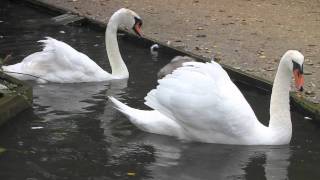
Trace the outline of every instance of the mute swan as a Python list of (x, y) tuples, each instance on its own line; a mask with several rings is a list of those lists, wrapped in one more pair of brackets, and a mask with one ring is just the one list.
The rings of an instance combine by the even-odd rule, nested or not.
[[(117, 32), (118, 26), (124, 25), (123, 26), (134, 29), (132, 30), (141, 37), (142, 33), (141, 29), (142, 23), (141, 18), (134, 12), (128, 9), (122, 8), (115, 12), (111, 17), (108, 23), (105, 35), (106, 48), (112, 71), (112, 74), (105, 71), (86, 55), (74, 49), (67, 44), (49, 37), (45, 40), (39, 40), (45, 45), (42, 51), (34, 53), (24, 58), (22, 62), (13, 65), (3, 66), (3, 70), (9, 74), (21, 80), (44, 80), (52, 82), (63, 83), (88, 82), (112, 80), (113, 79), (125, 79), (129, 77), (128, 70), (120, 54), (117, 39)], [(10, 72), (17, 72), (15, 73), (8, 73)]]
[(218, 63), (214, 62), (207, 63), (193, 62), (184, 63), (183, 67), (179, 68), (159, 81), (159, 84), (156, 89), (151, 90), (145, 98), (145, 104), (155, 110), (140, 110), (132, 108), (124, 104), (112, 97), (108, 97), (115, 104), (116, 108), (129, 117), (130, 121), (135, 125), (142, 130), (152, 133), (174, 136), (182, 139), (212, 143), (230, 144), (253, 145), (276, 145), (287, 144), (290, 142), (292, 134), (292, 127), (290, 114), (289, 95), (291, 77), (291, 73), (294, 73), (295, 83), (297, 88), (302, 91), (302, 86), (304, 82), (303, 75), (303, 65), (304, 57), (300, 52), (293, 50), (289, 50), (282, 57), (277, 71), (272, 90), (270, 109), (270, 120), (268, 128), (258, 121), (252, 109), (240, 91), (230, 79), (227, 73)]
[(173, 71), (179, 67), (181, 67), (183, 63), (188, 62), (195, 62), (195, 59), (192, 58), (188, 56), (175, 56), (171, 61), (171, 62), (166, 65), (162, 68), (160, 70), (157, 74), (157, 77), (160, 79), (167, 75), (167, 74), (171, 74)]

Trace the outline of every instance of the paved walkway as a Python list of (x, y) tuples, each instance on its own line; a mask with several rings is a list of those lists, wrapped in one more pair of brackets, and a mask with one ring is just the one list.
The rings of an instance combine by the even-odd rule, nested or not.
[(106, 22), (113, 12), (122, 7), (126, 7), (131, 9), (138, 13), (144, 20), (143, 32), (147, 36), (162, 42), (170, 42), (172, 46), (176, 46), (200, 55), (210, 58), (213, 54), (221, 60), (220, 62), (229, 65), (246, 72), (269, 80), (273, 80), (279, 60), (285, 51), (289, 49), (296, 49), (301, 51), (305, 56), (305, 97), (316, 103), (320, 103), (320, 2), (316, 0), (214, 0), (163, 0), (159, 1), (149, 0), (126, 0), (122, 1), (114, 0), (38, 0), (47, 3), (52, 4), (100, 21)]

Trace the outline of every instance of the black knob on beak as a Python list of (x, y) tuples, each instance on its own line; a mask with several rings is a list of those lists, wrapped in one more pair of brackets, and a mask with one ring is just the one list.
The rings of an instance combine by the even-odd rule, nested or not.
[(304, 90), (302, 85), (299, 90), (301, 92)]

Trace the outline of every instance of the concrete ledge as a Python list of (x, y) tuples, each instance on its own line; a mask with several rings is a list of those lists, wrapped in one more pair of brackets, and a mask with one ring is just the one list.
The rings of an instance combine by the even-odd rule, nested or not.
[[(228, 73), (233, 80), (252, 86), (256, 87), (262, 90), (271, 92), (272, 87), (272, 82), (261, 78), (238, 70), (232, 67), (227, 65), (221, 64)], [(309, 101), (302, 97), (298, 97), (295, 93), (291, 93), (291, 103), (297, 110), (303, 114), (312, 118), (316, 121), (320, 123), (320, 105), (314, 103)], [(135, 40), (138, 44), (142, 44), (146, 45), (150, 47), (153, 44), (159, 44), (161, 48), (163, 48), (167, 51), (177, 51), (174, 53), (182, 55), (187, 55), (191, 56), (200, 61), (209, 61), (210, 59), (186, 51), (178, 48), (169, 46), (163, 43), (157, 41), (150, 37), (145, 36), (141, 38), (134, 35), (127, 31), (120, 30), (121, 33), (126, 33), (127, 37)], [(33, 6), (43, 8), (52, 13), (71, 13), (78, 14), (75, 12), (70, 12), (69, 9), (57, 7), (51, 4), (47, 4), (42, 2), (38, 0), (25, 0)], [(105, 22), (101, 22), (96, 20), (89, 17), (85, 17), (84, 23), (95, 28), (99, 30), (105, 30), (106, 24)], [(139, 39), (139, 41), (136, 40)]]
[(11, 118), (15, 116), (23, 111), (28, 108), (32, 107), (32, 87), (23, 82), (16, 79), (1, 72), (0, 73), (0, 81), (8, 83), (14, 85), (11, 87), (9, 86), (8, 92), (2, 93), (1, 92), (2, 96), (0, 98), (0, 125), (1, 125), (6, 122)]

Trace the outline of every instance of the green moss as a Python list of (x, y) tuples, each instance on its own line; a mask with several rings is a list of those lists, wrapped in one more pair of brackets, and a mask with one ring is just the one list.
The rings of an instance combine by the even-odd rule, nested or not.
[(0, 71), (0, 83), (8, 87), (8, 89), (4, 89), (0, 91), (0, 93), (2, 97), (0, 95), (0, 125), (4, 123), (24, 110), (32, 106), (32, 88), (28, 85), (23, 82), (9, 76)]
[(320, 104), (318, 104), (311, 102), (305, 98), (303, 97), (298, 96), (296, 93), (292, 92), (291, 95), (292, 98), (296, 106), (301, 106), (299, 107), (306, 111), (313, 114), (315, 120), (320, 120)]

